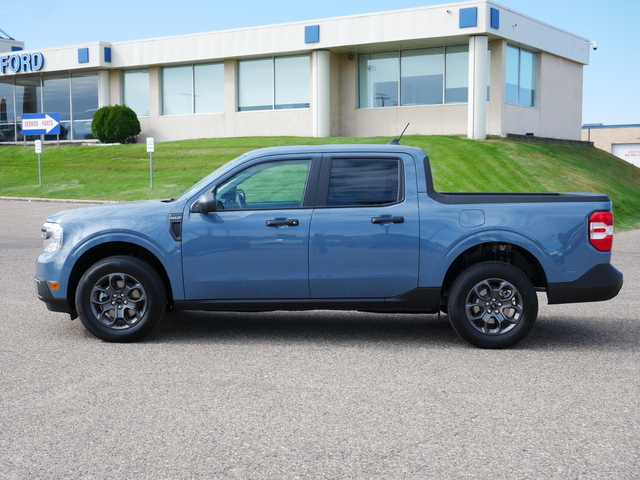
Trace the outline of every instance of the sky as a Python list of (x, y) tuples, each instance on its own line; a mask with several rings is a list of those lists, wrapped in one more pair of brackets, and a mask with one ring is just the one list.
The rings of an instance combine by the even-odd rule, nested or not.
[[(17, 40), (24, 41), (27, 51), (96, 41), (115, 42), (309, 20), (443, 4), (455, 2), (424, 0), (324, 0), (320, 2), (285, 0), (252, 1), (188, 0), (111, 0), (104, 2), (81, 0), (0, 0), (0, 29)], [(601, 123), (607, 125), (640, 124), (640, 38), (638, 34), (640, 21), (640, 0), (500, 0), (495, 3), (598, 43), (598, 49), (590, 52), (590, 64), (584, 67), (583, 123)]]

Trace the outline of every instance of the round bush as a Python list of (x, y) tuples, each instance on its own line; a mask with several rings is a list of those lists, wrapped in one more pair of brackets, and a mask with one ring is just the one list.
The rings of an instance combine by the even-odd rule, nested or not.
[(136, 114), (131, 108), (123, 105), (115, 105), (102, 107), (95, 112), (91, 126), (93, 135), (103, 143), (127, 143), (141, 132), (140, 124)]

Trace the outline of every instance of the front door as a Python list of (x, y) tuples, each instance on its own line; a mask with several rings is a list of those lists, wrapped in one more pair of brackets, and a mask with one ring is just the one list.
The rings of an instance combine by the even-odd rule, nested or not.
[(183, 225), (183, 267), (186, 300), (267, 299), (309, 298), (308, 275), (308, 255), (309, 231), (312, 209), (305, 206), (305, 194), (311, 171), (312, 159), (279, 159), (253, 164), (211, 188), (216, 193), (217, 211), (208, 213), (184, 213), (187, 218)]

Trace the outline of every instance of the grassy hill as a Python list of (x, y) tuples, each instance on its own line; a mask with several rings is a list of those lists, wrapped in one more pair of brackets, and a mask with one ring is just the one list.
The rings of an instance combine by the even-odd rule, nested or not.
[[(149, 155), (144, 144), (104, 146), (44, 145), (42, 156), (43, 187), (39, 187), (37, 157), (32, 146), (0, 146), (0, 196), (9, 196), (113, 200), (126, 200), (175, 197), (208, 173), (244, 152), (258, 148), (281, 145), (340, 143), (386, 143), (389, 138), (336, 138), (253, 137), (247, 138), (207, 139), (158, 143), (154, 155), (154, 190), (149, 186)], [(617, 230), (640, 228), (640, 169), (605, 152), (594, 148), (523, 143), (499, 138), (478, 141), (446, 136), (405, 136), (401, 143), (424, 148), (431, 160), (436, 190), (444, 191), (521, 192), (558, 192), (579, 191), (607, 193), (613, 201)]]

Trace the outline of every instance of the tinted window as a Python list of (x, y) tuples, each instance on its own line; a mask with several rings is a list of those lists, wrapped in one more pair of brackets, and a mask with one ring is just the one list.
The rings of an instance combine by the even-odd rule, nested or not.
[(394, 203), (400, 200), (400, 162), (396, 159), (333, 159), (332, 163), (327, 204), (331, 206), (350, 206), (381, 205)]

